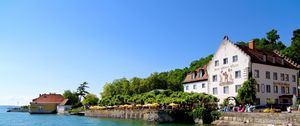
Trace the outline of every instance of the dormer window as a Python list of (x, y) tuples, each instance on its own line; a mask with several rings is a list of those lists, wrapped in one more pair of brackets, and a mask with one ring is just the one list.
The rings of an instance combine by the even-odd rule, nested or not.
[(192, 77), (192, 79), (195, 79), (197, 75), (197, 72), (193, 72)]
[(263, 55), (263, 62), (266, 62), (266, 55)]
[(284, 65), (284, 59), (281, 59), (281, 64)]
[(200, 69), (199, 72), (198, 76), (199, 74), (199, 77), (203, 77), (204, 73), (204, 70)]
[(274, 57), (272, 57), (272, 61), (275, 65), (276, 61), (276, 58)]

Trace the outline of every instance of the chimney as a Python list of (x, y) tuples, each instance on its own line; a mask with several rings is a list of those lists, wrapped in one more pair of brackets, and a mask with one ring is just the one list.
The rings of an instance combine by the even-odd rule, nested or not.
[(252, 39), (249, 43), (249, 48), (253, 50), (254, 48), (255, 50), (255, 43)]

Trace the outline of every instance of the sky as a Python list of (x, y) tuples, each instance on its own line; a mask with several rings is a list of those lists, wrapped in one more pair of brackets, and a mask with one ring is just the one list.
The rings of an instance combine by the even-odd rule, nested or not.
[(228, 35), (231, 42), (244, 41), (249, 41), (254, 38), (265, 37), (265, 33), (275, 28), (281, 36), (280, 40), (289, 47), (293, 29), (300, 29), (300, 2), (296, 0), (285, 1), (257, 0), (242, 1), (238, 0), (229, 0), (225, 1), (217, 0), (136, 0), (90, 0), (86, 1), (78, 0), (28, 0), (24, 1), (6, 0), (0, 0), (0, 90), (0, 105), (25, 105), (42, 93), (63, 93), (64, 89), (75, 91), (79, 84), (85, 81), (89, 83), (89, 92), (99, 95), (105, 83), (109, 83), (118, 78), (146, 77), (155, 72), (161, 72), (189, 66), (190, 62), (214, 53), (223, 39), (224, 35)]

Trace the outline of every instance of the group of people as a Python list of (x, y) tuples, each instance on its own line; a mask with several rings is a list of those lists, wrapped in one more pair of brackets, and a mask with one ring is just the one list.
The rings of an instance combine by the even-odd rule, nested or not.
[(247, 105), (232, 106), (225, 106), (223, 109), (224, 112), (253, 112), (253, 111), (255, 107), (254, 105), (246, 104)]

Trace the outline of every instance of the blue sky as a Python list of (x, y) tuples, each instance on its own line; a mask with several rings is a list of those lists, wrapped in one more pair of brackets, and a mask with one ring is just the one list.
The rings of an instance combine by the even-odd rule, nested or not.
[(300, 4), (297, 0), (287, 2), (254, 0), (248, 1), (223, 1), (211, 0), (207, 1), (191, 0), (187, 1), (171, 0), (96, 0), (85, 1), (79, 0), (38, 0), (34, 1), (30, 0), (24, 1), (2, 0), (0, 4), (0, 75), (1, 81), (0, 104), (28, 104), (32, 98), (36, 97), (41, 93), (47, 93), (51, 92), (62, 93), (65, 89), (75, 90), (80, 83), (87, 81), (90, 87), (89, 91), (98, 95), (101, 91), (104, 84), (118, 78), (125, 77), (130, 78), (135, 76), (146, 77), (153, 72), (159, 72), (188, 66), (190, 62), (213, 53), (218, 47), (224, 35), (228, 35), (231, 41), (248, 41), (255, 37), (264, 37), (266, 32), (273, 28), (278, 30), (282, 41), (289, 45), (293, 30), (300, 27)]

